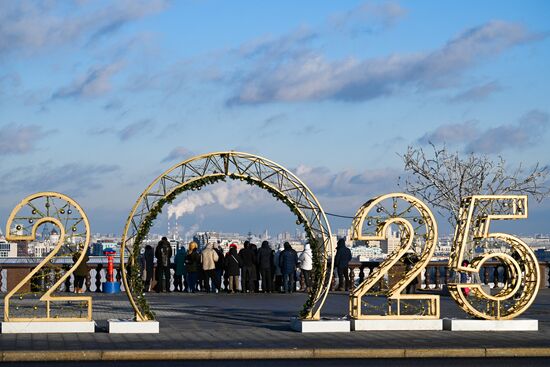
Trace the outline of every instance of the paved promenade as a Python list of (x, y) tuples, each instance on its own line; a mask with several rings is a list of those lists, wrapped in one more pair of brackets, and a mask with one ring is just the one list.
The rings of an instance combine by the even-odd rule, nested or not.
[[(280, 294), (186, 294), (180, 293), (160, 294), (150, 293), (148, 297), (160, 323), (160, 334), (115, 335), (106, 333), (106, 320), (112, 318), (131, 318), (132, 312), (125, 295), (112, 295), (94, 294), (94, 319), (97, 323), (96, 334), (58, 334), (28, 335), (1, 334), (0, 339), (3, 361), (20, 356), (22, 351), (45, 351), (45, 353), (30, 353), (27, 359), (40, 358), (50, 359), (52, 351), (75, 352), (68, 359), (119, 359), (138, 358), (141, 352), (144, 358), (150, 359), (151, 351), (159, 351), (158, 358), (170, 358), (167, 351), (171, 350), (172, 358), (222, 358), (225, 352), (227, 359), (246, 358), (283, 358), (302, 358), (389, 357), (422, 357), (426, 355), (435, 356), (441, 351), (440, 357), (464, 356), (481, 357), (527, 354), (550, 356), (550, 289), (540, 290), (537, 300), (522, 317), (540, 319), (539, 332), (462, 332), (440, 331), (394, 331), (306, 334), (290, 331), (289, 318), (296, 315), (305, 299), (305, 295), (300, 293), (290, 295)], [(327, 317), (342, 317), (347, 313), (348, 299), (345, 293), (331, 293), (322, 314)], [(461, 317), (465, 316), (449, 297), (442, 296), (441, 317)]]

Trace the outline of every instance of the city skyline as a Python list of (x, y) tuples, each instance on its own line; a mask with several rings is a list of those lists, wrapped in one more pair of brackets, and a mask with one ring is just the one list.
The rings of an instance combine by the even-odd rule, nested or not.
[[(375, 1), (244, 3), (159, 1), (7, 3), (0, 10), (0, 156), (2, 167), (0, 190), (0, 226), (4, 226), (11, 209), (26, 196), (37, 191), (60, 191), (80, 202), (90, 219), (93, 232), (121, 233), (128, 214), (138, 196), (152, 180), (171, 165), (197, 154), (231, 149), (258, 154), (289, 168), (313, 190), (325, 211), (351, 217), (360, 205), (374, 196), (404, 189), (396, 184), (404, 171), (400, 157), (409, 145), (428, 147), (429, 141), (463, 153), (473, 152), (505, 157), (511, 166), (548, 165), (550, 116), (548, 111), (550, 46), (547, 18), (550, 5), (547, 1), (509, 2), (449, 2), (429, 5), (422, 2)], [(246, 232), (255, 228), (293, 229), (295, 219), (285, 206), (260, 189), (227, 182), (180, 196), (171, 210), (189, 231), (195, 225)], [(515, 234), (548, 233), (549, 202), (530, 201), (529, 219), (500, 225)], [(345, 228), (349, 219), (328, 218), (333, 228)], [(443, 234), (452, 233), (444, 218), (437, 218)], [(164, 214), (157, 224), (163, 227)]]

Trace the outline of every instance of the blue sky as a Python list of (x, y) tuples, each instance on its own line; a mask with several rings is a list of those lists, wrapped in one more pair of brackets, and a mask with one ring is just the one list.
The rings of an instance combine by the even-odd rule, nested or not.
[[(29, 193), (48, 190), (64, 192), (85, 206), (95, 232), (121, 232), (128, 212), (143, 189), (164, 169), (193, 154), (234, 149), (262, 155), (296, 171), (318, 195), (326, 211), (350, 215), (368, 198), (394, 190), (403, 166), (399, 156), (408, 145), (421, 146), (430, 141), (460, 152), (471, 151), (504, 157), (512, 166), (522, 162), (527, 166), (549, 163), (550, 64), (549, 5), (548, 1), (400, 1), (288, 1), (266, 2), (238, 1), (158, 1), (66, 1), (4, 2), (0, 11), (0, 223), (4, 223), (15, 204)], [(276, 231), (292, 227), (293, 218), (257, 190), (241, 188), (236, 184), (212, 188), (213, 203), (201, 205), (181, 221), (187, 229), (193, 228), (244, 231), (271, 228)], [(548, 232), (550, 204), (531, 201), (530, 220), (512, 225), (520, 233)], [(334, 227), (347, 225), (335, 221)]]

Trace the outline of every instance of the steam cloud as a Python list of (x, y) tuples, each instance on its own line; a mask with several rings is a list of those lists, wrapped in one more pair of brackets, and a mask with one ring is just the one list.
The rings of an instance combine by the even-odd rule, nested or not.
[(176, 219), (186, 214), (192, 213), (199, 208), (207, 205), (218, 204), (228, 210), (234, 210), (246, 204), (253, 202), (257, 202), (267, 197), (266, 193), (252, 190), (245, 184), (234, 182), (230, 182), (223, 185), (214, 187), (213, 189), (208, 191), (195, 193), (183, 199), (177, 204), (168, 206), (168, 218), (176, 217)]

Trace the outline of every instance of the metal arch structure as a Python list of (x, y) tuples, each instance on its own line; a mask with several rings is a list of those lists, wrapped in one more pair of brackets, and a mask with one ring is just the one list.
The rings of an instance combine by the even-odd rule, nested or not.
[[(296, 176), (289, 170), (274, 162), (256, 155), (240, 152), (226, 151), (200, 155), (176, 164), (160, 175), (148, 186), (135, 203), (127, 219), (122, 240), (121, 255), (122, 279), (130, 302), (135, 312), (135, 320), (146, 321), (154, 317), (146, 311), (147, 304), (141, 292), (139, 281), (135, 282), (128, 278), (126, 262), (124, 258), (127, 248), (132, 255), (128, 264), (137, 264), (138, 247), (143, 236), (147, 231), (156, 213), (168, 202), (174, 199), (177, 194), (204, 182), (204, 180), (215, 180), (228, 178), (241, 180), (269, 191), (275, 196), (280, 198), (298, 217), (298, 221), (303, 223), (310, 240), (316, 266), (316, 280), (307, 300), (301, 315), (302, 319), (315, 320), (320, 319), (320, 312), (329, 291), (334, 269), (333, 261), (334, 247), (329, 223), (319, 202), (310, 189)], [(136, 294), (141, 302), (136, 302)]]
[[(91, 234), (89, 221), (84, 211), (78, 203), (71, 198), (63, 194), (55, 192), (40, 192), (29, 196), (24, 199), (12, 210), (6, 225), (6, 240), (11, 241), (32, 241), (36, 239), (36, 233), (39, 226), (45, 223), (51, 223), (59, 228), (59, 240), (51, 252), (4, 297), (4, 321), (10, 321), (26, 322), (33, 321), (79, 321), (92, 319), (92, 296), (54, 296), (53, 294), (76, 269), (83, 260), (88, 249)], [(45, 304), (45, 316), (22, 317), (12, 313), (11, 305), (13, 296), (19, 294), (19, 290), (24, 287), (27, 282), (45, 266), (55, 259), (62, 250), (63, 246), (74, 246), (76, 251), (80, 245), (80, 255), (71, 268), (67, 271), (38, 299)], [(51, 307), (52, 303), (61, 301), (87, 304), (85, 317), (65, 317), (62, 312), (52, 312)], [(70, 232), (71, 240), (70, 245), (66, 240)], [(68, 249), (72, 253), (73, 249)]]
[[(355, 319), (438, 319), (440, 314), (440, 300), (438, 295), (402, 294), (403, 290), (417, 277), (426, 266), (432, 257), (435, 250), (438, 230), (436, 221), (430, 209), (420, 200), (408, 194), (402, 193), (392, 193), (380, 196), (368, 201), (359, 208), (353, 220), (351, 230), (353, 240), (380, 241), (387, 240), (387, 232), (392, 224), (399, 226), (401, 232), (400, 241), (400, 246), (390, 253), (386, 259), (359, 285), (350, 293), (350, 316)], [(420, 255), (417, 262), (404, 276), (382, 292), (388, 299), (388, 310), (381, 310), (384, 314), (364, 314), (362, 308), (362, 298), (370, 292), (382, 280), (386, 277), (390, 269), (411, 250), (413, 245), (418, 246), (423, 243)], [(401, 301), (427, 301), (427, 312), (420, 314), (411, 314), (403, 311), (408, 307), (401, 307)], [(395, 302), (395, 311), (391, 306)]]

